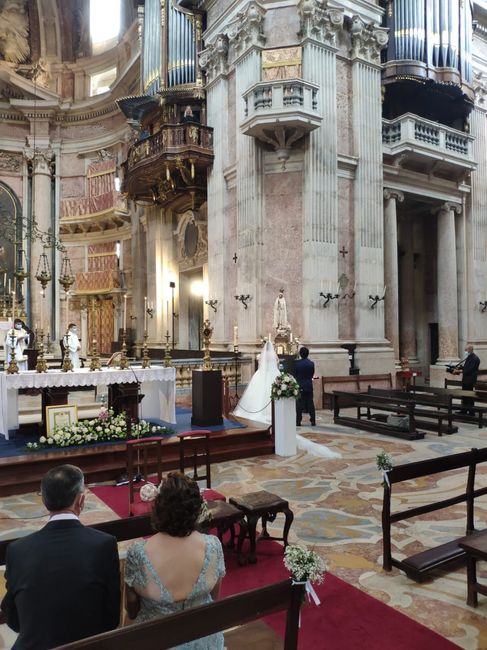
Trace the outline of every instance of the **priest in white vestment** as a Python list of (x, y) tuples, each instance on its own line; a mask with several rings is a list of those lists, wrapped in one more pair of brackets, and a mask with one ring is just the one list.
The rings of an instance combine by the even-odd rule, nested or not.
[(28, 345), (29, 341), (29, 333), (23, 328), (21, 319), (15, 319), (13, 328), (9, 329), (5, 337), (5, 356), (6, 366), (10, 362), (13, 349), (16, 362), (20, 371), (26, 371), (28, 368), (28, 363), (27, 358), (24, 354), (25, 349)]
[(68, 332), (64, 338), (64, 346), (69, 350), (69, 354), (71, 361), (73, 369), (77, 369), (81, 367), (81, 364), (79, 356), (79, 351), (81, 350), (80, 341), (78, 336), (78, 332), (76, 324), (72, 323), (68, 325)]

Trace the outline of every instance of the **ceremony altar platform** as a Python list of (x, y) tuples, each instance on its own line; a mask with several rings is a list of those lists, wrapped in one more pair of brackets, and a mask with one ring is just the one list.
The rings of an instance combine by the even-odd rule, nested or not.
[(109, 386), (140, 383), (140, 393), (143, 397), (141, 404), (141, 409), (144, 419), (157, 419), (172, 423), (176, 423), (175, 406), (175, 368), (169, 368), (157, 367), (144, 369), (139, 366), (121, 370), (117, 368), (107, 368), (100, 371), (92, 371), (84, 368), (69, 372), (64, 372), (60, 370), (51, 370), (46, 373), (38, 373), (34, 371), (26, 371), (11, 375), (4, 372), (0, 374), (0, 434), (9, 440), (9, 431), (15, 430), (19, 428), (18, 412), (18, 389), (34, 389), (73, 388), (96, 386)]

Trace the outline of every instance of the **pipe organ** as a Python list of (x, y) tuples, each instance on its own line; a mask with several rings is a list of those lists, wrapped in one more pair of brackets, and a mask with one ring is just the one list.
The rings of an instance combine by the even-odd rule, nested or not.
[(196, 85), (200, 80), (197, 65), (197, 56), (201, 46), (201, 15), (193, 12), (185, 7), (177, 0), (145, 0), (143, 39), (143, 92), (147, 95), (153, 95), (159, 91), (177, 86), (187, 86)]
[[(383, 81), (386, 87), (385, 112), (387, 117), (395, 117), (407, 110), (450, 124), (466, 117), (471, 109), (473, 99), (471, 50), (473, 11), (473, 0), (388, 0), (385, 4), (385, 24), (389, 29), (389, 44), (383, 55), (384, 68)], [(417, 83), (414, 102), (419, 106), (419, 111), (411, 103), (411, 83)], [(449, 96), (453, 104), (445, 108), (445, 95)], [(404, 85), (410, 86), (405, 93), (400, 87)], [(405, 98), (409, 93), (410, 99)]]

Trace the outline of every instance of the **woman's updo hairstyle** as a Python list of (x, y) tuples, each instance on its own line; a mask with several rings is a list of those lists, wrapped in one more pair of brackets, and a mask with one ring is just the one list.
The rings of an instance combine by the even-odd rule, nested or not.
[(203, 500), (198, 486), (196, 482), (182, 473), (174, 471), (169, 473), (161, 483), (159, 492), (155, 499), (152, 515), (152, 522), (154, 529), (158, 532), (163, 532), (175, 537), (185, 537), (195, 530), (195, 526), (201, 511)]

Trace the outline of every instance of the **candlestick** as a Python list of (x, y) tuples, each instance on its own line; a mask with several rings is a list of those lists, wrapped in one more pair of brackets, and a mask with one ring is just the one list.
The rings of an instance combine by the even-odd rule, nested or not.
[(16, 291), (12, 292), (12, 319), (14, 322), (15, 318), (15, 303), (16, 295), (15, 297), (15, 292)]
[(43, 330), (43, 319), (44, 321), (43, 314), (44, 297), (44, 293), (42, 290), (40, 293), (40, 329)]
[(234, 325), (233, 332), (233, 345), (236, 346), (238, 345), (238, 326), (236, 325)]
[(147, 297), (144, 297), (144, 332), (148, 331), (147, 330)]
[(11, 280), (9, 277), (8, 284), (8, 292), (10, 295), (11, 291)]
[(126, 330), (127, 312), (127, 297), (128, 296), (124, 295), (124, 300), (123, 319), (123, 328), (125, 332)]
[(168, 330), (169, 328), (169, 300), (167, 300), (166, 303), (166, 326)]

